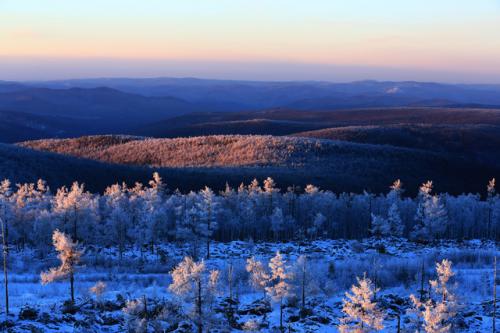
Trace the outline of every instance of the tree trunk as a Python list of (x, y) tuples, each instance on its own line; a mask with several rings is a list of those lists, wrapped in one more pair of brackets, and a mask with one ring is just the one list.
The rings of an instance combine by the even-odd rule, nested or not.
[(229, 297), (232, 302), (233, 294), (232, 289), (233, 271), (233, 267), (232, 263), (230, 263), (228, 269), (228, 275), (229, 293)]
[(74, 273), (72, 270), (70, 273), (70, 286), (71, 300), (73, 304), (75, 303), (74, 292)]
[(280, 329), (282, 332), (284, 328), (283, 325), (283, 298), (280, 298)]
[(3, 219), (0, 218), (1, 228), (2, 233), (3, 255), (3, 261), (4, 279), (5, 295), (5, 299), (6, 315), (9, 315), (9, 303), (8, 282), (8, 266), (7, 268), (8, 252), (6, 234), (6, 227), (4, 223)]
[(306, 309), (305, 308), (305, 288), (306, 276), (306, 272), (305, 261), (303, 265), (304, 265), (302, 273), (303, 273), (302, 276), (302, 310)]
[(77, 241), (77, 209), (76, 204), (74, 207), (74, 213), (73, 230), (73, 241)]
[(210, 239), (208, 236), (206, 245), (207, 251), (207, 259), (210, 259)]
[(494, 265), (493, 284), (493, 320), (492, 322), (493, 328), (492, 332), (495, 333), (496, 331), (496, 288), (497, 268), (497, 258), (495, 255), (494, 260)]
[(420, 295), (420, 302), (422, 302), (424, 297), (424, 275), (425, 277), (424, 268), (424, 263), (422, 260), (421, 273), (421, 278)]
[(197, 280), (198, 289), (197, 302), (198, 322), (198, 332), (201, 333), (202, 333), (203, 329), (202, 322), (202, 297), (201, 282), (201, 278)]

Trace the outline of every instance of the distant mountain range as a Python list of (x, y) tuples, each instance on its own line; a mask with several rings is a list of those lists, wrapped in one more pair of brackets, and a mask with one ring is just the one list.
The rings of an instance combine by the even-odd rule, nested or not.
[[(31, 141), (18, 146), (0, 144), (0, 178), (8, 177), (15, 181), (32, 181), (39, 177), (48, 179), (55, 187), (75, 179), (86, 182), (92, 189), (101, 190), (108, 184), (123, 180), (130, 182), (147, 180), (154, 169), (159, 169), (172, 186), (188, 190), (207, 185), (219, 190), (227, 181), (234, 185), (257, 178), (274, 177), (281, 187), (311, 183), (339, 191), (360, 191), (367, 188), (377, 192), (383, 191), (396, 178), (401, 178), (414, 190), (420, 182), (434, 178), (446, 192), (481, 191), (487, 178), (500, 177), (500, 156), (497, 148), (500, 143), (500, 91), (500, 85), (457, 85), (411, 82), (384, 82), (366, 81), (347, 83), (309, 82), (258, 82), (160, 78), (156, 79), (96, 79), (41, 82), (0, 82), (0, 143), (52, 138), (74, 138), (78, 139)], [(241, 136), (241, 134), (268, 135), (273, 136)], [(122, 134), (118, 136), (104, 136), (100, 134)], [(208, 135), (226, 134), (221, 138)]]
[[(381, 109), (396, 108), (462, 108), (491, 109), (500, 104), (500, 85), (459, 85), (413, 82), (387, 82), (365, 81), (346, 83), (312, 82), (262, 82), (164, 78), (150, 79), (125, 79), (94, 79), (36, 82), (12, 82), (0, 81), (0, 117), (4, 122), (0, 137), (0, 142), (11, 142), (29, 139), (56, 137), (70, 137), (95, 134), (137, 134), (149, 136), (187, 136), (207, 134), (286, 134), (324, 128), (326, 121), (340, 110), (375, 108)], [(310, 121), (305, 124), (303, 112), (329, 111), (314, 124)], [(277, 111), (289, 115), (276, 119), (270, 116)], [(404, 121), (411, 119), (412, 115), (406, 115)], [(195, 119), (207, 119), (203, 123)], [(224, 123), (220, 121), (219, 116), (225, 119)]]

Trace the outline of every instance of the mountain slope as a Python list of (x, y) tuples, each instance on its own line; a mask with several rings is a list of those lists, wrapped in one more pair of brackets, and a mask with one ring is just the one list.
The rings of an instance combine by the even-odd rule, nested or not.
[(422, 149), (445, 153), (454, 153), (469, 157), (485, 163), (500, 165), (500, 126), (479, 124), (473, 125), (423, 125), (413, 124), (408, 125), (362, 126), (352, 126), (324, 129), (293, 134), (294, 136), (303, 137), (338, 140), (354, 142)]
[(31, 88), (23, 90), (0, 93), (0, 109), (34, 114), (44, 116), (72, 118), (76, 121), (91, 121), (91, 125), (87, 132), (92, 133), (106, 131), (117, 132), (129, 129), (135, 126), (198, 110), (196, 106), (176, 98), (166, 97), (146, 97), (122, 92), (108, 88), (80, 89), (82, 88), (62, 89)]
[(60, 140), (41, 140), (22, 143), (24, 147), (88, 158), (113, 163), (171, 168), (183, 172), (196, 171), (200, 177), (189, 181), (194, 182), (203, 180), (217, 188), (221, 188), (226, 180), (238, 182), (256, 177), (262, 178), (269, 176), (275, 177), (282, 187), (312, 183), (335, 190), (355, 191), (367, 188), (373, 191), (384, 191), (394, 179), (401, 178), (410, 188), (415, 189), (422, 182), (428, 179), (434, 179), (439, 183), (438, 188), (452, 192), (481, 190), (487, 179), (500, 174), (499, 168), (489, 167), (442, 153), (438, 154), (421, 150), (351, 143), (328, 140), (286, 137), (229, 135), (188, 138), (164, 139), (129, 138), (99, 136)]
[(139, 181), (146, 182), (151, 176), (152, 171), (148, 168), (143, 168), (127, 166), (112, 165), (96, 161), (82, 159), (46, 152), (41, 152), (13, 145), (3, 144), (0, 143), (0, 179), (10, 179), (12, 183), (35, 182), (39, 179), (45, 179), (53, 189), (63, 185), (69, 186), (74, 181), (84, 182), (90, 190), (97, 191), (101, 191), (108, 185), (113, 183), (125, 181), (132, 185), (135, 181)]
[(138, 128), (131, 133), (139, 135), (158, 137), (165, 137), (188, 136), (222, 134), (260, 134), (283, 135), (291, 134), (302, 131), (334, 127), (347, 126), (404, 124), (448, 124), (452, 125), (475, 124), (500, 125), (500, 109), (443, 108), (411, 107), (413, 108), (379, 108), (314, 111), (304, 111), (289, 109), (278, 109), (249, 112), (208, 112), (188, 114), (152, 123)]

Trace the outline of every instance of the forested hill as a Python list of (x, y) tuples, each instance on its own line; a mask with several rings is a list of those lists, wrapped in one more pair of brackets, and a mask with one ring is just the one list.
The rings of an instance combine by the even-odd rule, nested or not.
[(310, 183), (336, 191), (362, 191), (383, 192), (394, 179), (400, 178), (411, 188), (417, 188), (419, 184), (429, 179), (436, 180), (437, 190), (453, 193), (472, 192), (481, 192), (487, 180), (500, 175), (499, 168), (485, 166), (481, 164), (447, 154), (384, 145), (380, 146), (310, 138), (232, 135), (169, 139), (155, 139), (139, 137), (117, 136), (97, 136), (72, 139), (56, 139), (32, 141), (21, 143), (23, 147), (112, 163), (163, 168), (162, 175), (168, 182), (176, 187), (195, 189), (208, 185), (216, 189), (222, 189), (226, 181), (236, 186), (243, 181), (248, 182), (254, 178), (263, 179), (269, 176), (273, 177), (282, 189), (295, 185), (303, 187)]
[(403, 147), (421, 149), (437, 152), (456, 154), (494, 165), (500, 166), (500, 126), (496, 125), (476, 124), (457, 125), (429, 124), (394, 124), (392, 125), (382, 125), (351, 126), (331, 128), (310, 131), (294, 134), (295, 136), (304, 137), (339, 140), (352, 142)]

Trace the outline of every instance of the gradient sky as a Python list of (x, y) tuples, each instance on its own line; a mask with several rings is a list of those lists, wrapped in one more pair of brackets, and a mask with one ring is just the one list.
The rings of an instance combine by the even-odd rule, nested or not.
[(99, 76), (186, 76), (275, 80), (312, 79), (340, 81), (362, 79), (407, 79), (460, 82), (500, 82), (500, 0), (245, 0), (87, 0), (83, 1), (55, 0), (0, 0), (0, 79), (23, 80)]

